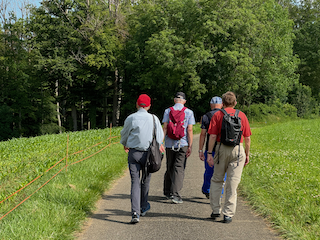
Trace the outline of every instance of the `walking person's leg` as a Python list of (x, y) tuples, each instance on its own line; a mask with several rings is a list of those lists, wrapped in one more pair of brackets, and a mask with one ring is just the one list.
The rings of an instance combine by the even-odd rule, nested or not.
[(204, 176), (204, 180), (202, 188), (202, 193), (206, 195), (207, 198), (209, 198), (210, 188), (211, 179), (213, 174), (214, 168), (215, 167), (210, 167), (208, 163), (207, 162), (207, 151), (205, 151), (204, 154), (205, 158), (204, 161), (205, 169)]
[(172, 193), (174, 198), (173, 201), (175, 203), (182, 203), (182, 201), (181, 197), (179, 193), (183, 186), (184, 175), (186, 164), (187, 159), (186, 154), (188, 147), (182, 147), (176, 153), (176, 155), (174, 163), (174, 169), (173, 169), (171, 177), (172, 181)]
[[(141, 179), (141, 214), (143, 217), (150, 208), (150, 204), (148, 202), (148, 197), (150, 182), (152, 173), (151, 175), (151, 173), (147, 175), (145, 179)], [(142, 169), (144, 170), (147, 159), (147, 152), (144, 153), (140, 161)], [(144, 172), (143, 170), (142, 172)]]
[(141, 192), (140, 175), (141, 165), (140, 160), (145, 152), (138, 151), (134, 149), (130, 149), (129, 151), (128, 158), (129, 169), (131, 178), (131, 208), (132, 218), (131, 223), (135, 223), (139, 222), (139, 218), (141, 209), (140, 202), (141, 204)]
[[(245, 161), (245, 153), (243, 147), (241, 146), (236, 146), (232, 151), (229, 161), (228, 166), (227, 175), (226, 186), (226, 190), (225, 188), (226, 194), (225, 203), (222, 212), (225, 216), (232, 218), (235, 214), (237, 202), (237, 188), (241, 180), (241, 177)], [(240, 147), (240, 156), (238, 151)], [(239, 166), (238, 163), (238, 159), (239, 161)]]
[[(225, 152), (224, 145), (219, 146), (219, 150), (215, 152), (214, 159), (214, 170), (213, 175), (211, 180), (210, 193), (210, 205), (212, 209), (212, 218), (215, 218), (219, 216), (221, 212), (221, 196), (222, 188), (224, 181), (225, 172), (227, 171), (227, 165), (225, 162), (226, 155)], [(219, 162), (218, 164), (218, 160), (219, 158)]]
[(166, 171), (164, 177), (164, 186), (163, 191), (164, 195), (168, 197), (169, 199), (172, 194), (172, 179), (171, 177), (174, 170), (174, 166), (175, 156), (176, 152), (171, 149), (167, 148), (166, 149)]

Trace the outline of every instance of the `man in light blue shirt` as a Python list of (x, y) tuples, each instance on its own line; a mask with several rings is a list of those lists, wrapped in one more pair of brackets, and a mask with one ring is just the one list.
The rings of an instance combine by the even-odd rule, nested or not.
[[(150, 210), (150, 205), (148, 201), (149, 183), (150, 185), (151, 174), (147, 175), (144, 181), (140, 180), (140, 173), (145, 167), (147, 159), (148, 150), (152, 141), (154, 124), (153, 116), (147, 112), (151, 106), (151, 100), (149, 96), (145, 94), (141, 94), (138, 99), (136, 105), (138, 111), (128, 116), (124, 122), (124, 126), (121, 132), (121, 138), (120, 143), (124, 146), (124, 150), (128, 153), (128, 161), (131, 180), (131, 210), (132, 216), (131, 223), (138, 223), (140, 215), (143, 216)], [(156, 134), (156, 139), (160, 146), (160, 151), (164, 153), (164, 147), (161, 143), (164, 137), (161, 124), (158, 118), (154, 115)]]
[[(164, 195), (174, 203), (183, 203), (182, 199), (179, 193), (183, 186), (184, 175), (184, 171), (186, 166), (186, 162), (187, 158), (191, 155), (193, 139), (193, 125), (195, 124), (195, 120), (193, 111), (187, 108), (184, 111), (185, 116), (184, 119), (184, 135), (181, 139), (177, 140), (172, 139), (168, 137), (167, 132), (168, 125), (170, 120), (169, 115), (171, 110), (169, 108), (165, 110), (162, 122), (163, 122), (163, 130), (165, 137), (166, 156), (167, 162), (167, 169), (164, 178)], [(175, 96), (174, 101), (175, 105), (173, 107), (174, 110), (182, 110), (186, 101), (186, 95), (182, 92), (178, 92)]]

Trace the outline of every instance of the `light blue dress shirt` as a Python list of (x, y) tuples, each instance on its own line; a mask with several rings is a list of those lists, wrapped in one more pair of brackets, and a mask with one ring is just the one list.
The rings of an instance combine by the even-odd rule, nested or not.
[[(172, 148), (172, 146), (175, 148), (179, 148), (179, 140), (180, 142), (180, 147), (188, 146), (187, 131), (187, 126), (189, 125), (193, 125), (195, 124), (195, 120), (193, 111), (188, 108), (185, 111), (184, 130), (185, 135), (182, 139), (178, 140), (174, 140), (170, 138), (166, 135), (165, 138), (165, 147), (168, 148)], [(170, 108), (167, 108), (164, 113), (162, 123), (169, 123), (169, 118)], [(176, 110), (181, 110), (184, 106), (184, 105), (180, 103), (177, 103), (172, 107)]]
[[(152, 114), (148, 113), (145, 109), (141, 108), (137, 112), (132, 114), (127, 117), (124, 123), (123, 129), (121, 131), (121, 138), (120, 143), (125, 146), (129, 148), (135, 149), (141, 151), (147, 151), (149, 147), (152, 140), (153, 134), (153, 124), (154, 126)], [(158, 117), (154, 115), (155, 119), (156, 127), (156, 140), (160, 145), (164, 136), (162, 127)]]

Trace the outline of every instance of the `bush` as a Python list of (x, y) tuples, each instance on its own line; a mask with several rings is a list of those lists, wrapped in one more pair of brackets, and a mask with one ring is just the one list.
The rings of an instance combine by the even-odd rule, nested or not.
[(263, 104), (264, 103), (253, 104), (249, 106), (240, 106), (239, 109), (243, 111), (247, 116), (249, 120), (257, 122), (268, 122), (266, 121), (277, 122), (281, 120), (281, 119), (285, 119), (289, 118), (293, 119), (297, 118), (297, 111), (296, 107), (287, 103), (286, 104), (282, 104), (278, 101), (271, 105)]

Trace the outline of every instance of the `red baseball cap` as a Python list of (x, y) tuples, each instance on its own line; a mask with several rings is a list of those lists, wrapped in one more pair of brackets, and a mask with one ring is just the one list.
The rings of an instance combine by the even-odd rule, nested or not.
[(146, 107), (150, 106), (151, 99), (150, 98), (147, 94), (141, 94), (138, 99), (137, 102), (137, 104), (141, 107)]

